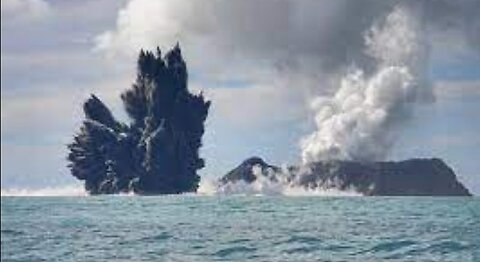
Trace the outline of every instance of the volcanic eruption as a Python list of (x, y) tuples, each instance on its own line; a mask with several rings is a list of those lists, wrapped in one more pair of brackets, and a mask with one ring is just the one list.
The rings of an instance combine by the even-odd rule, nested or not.
[(73, 142), (67, 146), (70, 151), (68, 155), (69, 167), (73, 176), (85, 182), (85, 189), (92, 194), (106, 194), (132, 191), (141, 194), (169, 194), (196, 191), (199, 181), (197, 170), (204, 167), (204, 161), (199, 155), (204, 129), (204, 123), (208, 114), (210, 102), (205, 100), (202, 94), (196, 95), (190, 93), (187, 87), (188, 74), (186, 64), (182, 57), (180, 48), (178, 44), (163, 57), (158, 47), (155, 53), (141, 50), (138, 59), (137, 77), (134, 84), (121, 95), (124, 107), (131, 120), (128, 124), (117, 121), (108, 108), (100, 99), (93, 95), (85, 102), (83, 108), (85, 119)]

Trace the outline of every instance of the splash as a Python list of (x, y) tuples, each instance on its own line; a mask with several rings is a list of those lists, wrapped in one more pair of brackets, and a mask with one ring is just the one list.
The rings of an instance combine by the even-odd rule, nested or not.
[(232, 184), (228, 184), (219, 188), (216, 194), (233, 194), (256, 195), (262, 195), (273, 196), (277, 195), (288, 196), (363, 196), (354, 189), (342, 190), (333, 187), (329, 188), (320, 187), (308, 188), (302, 186), (269, 181), (264, 179), (261, 179), (249, 184), (243, 181), (237, 182)]
[(86, 196), (87, 194), (83, 187), (78, 185), (65, 185), (67, 186), (52, 187), (48, 187), (36, 189), (22, 188), (1, 188), (1, 196), (23, 196), (27, 197), (48, 196)]
[(425, 100), (432, 93), (426, 77), (427, 46), (424, 37), (424, 31), (418, 15), (412, 6), (396, 6), (391, 13), (382, 21), (375, 23), (365, 35), (366, 53), (375, 60), (375, 67), (372, 73), (368, 74), (366, 70), (354, 67), (341, 81), (339, 89), (333, 97), (319, 97), (313, 100), (311, 106), (315, 113), (316, 131), (301, 140), (302, 160), (304, 164), (325, 160), (334, 160), (377, 161), (385, 159), (396, 138), (398, 127), (408, 121), (414, 104)]
[(216, 195), (218, 190), (218, 184), (215, 180), (208, 178), (202, 177), (199, 183), (199, 186), (196, 193), (199, 195), (208, 195), (206, 196)]
[(221, 184), (215, 181), (208, 179), (202, 179), (197, 193), (201, 195), (253, 195), (274, 196), (278, 195), (287, 196), (363, 196), (353, 188), (350, 188), (346, 190), (339, 190), (333, 186), (319, 185), (312, 188), (308, 188), (297, 183), (299, 181), (290, 179), (296, 175), (302, 175), (300, 174), (293, 174), (284, 168), (281, 172), (276, 172), (271, 169), (264, 173), (260, 166), (252, 166), (252, 173), (256, 178), (253, 182), (249, 183), (242, 180), (233, 183)]

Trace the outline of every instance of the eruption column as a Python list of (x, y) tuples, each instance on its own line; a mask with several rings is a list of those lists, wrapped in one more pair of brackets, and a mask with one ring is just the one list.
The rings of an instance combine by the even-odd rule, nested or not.
[(342, 160), (373, 161), (383, 160), (394, 143), (398, 127), (409, 119), (414, 104), (423, 101), (432, 95), (431, 89), (426, 78), (427, 45), (425, 39), (423, 27), (418, 15), (419, 9), (412, 6), (397, 6), (383, 19), (371, 27), (365, 34), (366, 53), (374, 59), (375, 63), (373, 72), (369, 73), (361, 68), (353, 68), (340, 82), (340, 87), (333, 97), (318, 97), (312, 101), (311, 106), (315, 113), (316, 131), (301, 140), (302, 160), (304, 164), (317, 161), (338, 159)]

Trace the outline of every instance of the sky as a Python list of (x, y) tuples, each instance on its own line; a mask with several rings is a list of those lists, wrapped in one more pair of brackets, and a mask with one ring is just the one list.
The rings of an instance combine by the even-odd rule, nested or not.
[[(365, 37), (374, 24), (383, 19), (398, 5), (409, 5), (411, 1), (322, 1), (305, 0), (297, 1), (209, 1), (90, 0), (78, 1), (44, 0), (1, 0), (1, 188), (37, 188), (81, 184), (70, 175), (66, 165), (67, 146), (80, 125), (82, 102), (93, 92), (111, 107), (116, 117), (128, 121), (123, 111), (119, 94), (133, 83), (137, 56), (140, 48), (153, 48), (158, 45), (165, 51), (179, 41), (189, 69), (189, 88), (194, 92), (202, 91), (212, 103), (200, 154), (206, 159), (206, 167), (200, 171), (202, 176), (215, 178), (224, 174), (248, 157), (261, 156), (268, 162), (279, 165), (300, 163), (302, 156), (301, 141), (317, 129), (315, 122), (317, 113), (310, 107), (315, 98), (333, 97), (339, 89), (341, 80), (354, 68), (360, 68), (367, 74), (374, 74), (376, 66)], [(408, 105), (408, 117), (395, 126), (392, 136), (393, 145), (380, 155), (386, 160), (399, 160), (416, 157), (439, 157), (452, 167), (461, 181), (476, 194), (480, 194), (480, 20), (480, 2), (473, 0), (447, 1), (426, 1), (420, 1), (417, 15), (422, 26), (420, 34), (424, 39), (425, 56), (422, 60), (422, 90), (429, 94), (429, 99), (418, 99)]]

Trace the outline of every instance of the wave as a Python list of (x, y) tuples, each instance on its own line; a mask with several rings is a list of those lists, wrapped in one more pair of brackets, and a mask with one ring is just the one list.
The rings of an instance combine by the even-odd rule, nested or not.
[(76, 185), (66, 185), (64, 186), (50, 187), (32, 189), (34, 188), (1, 188), (1, 196), (22, 196), (26, 197), (35, 196), (86, 196), (87, 194), (85, 190), (82, 186)]

